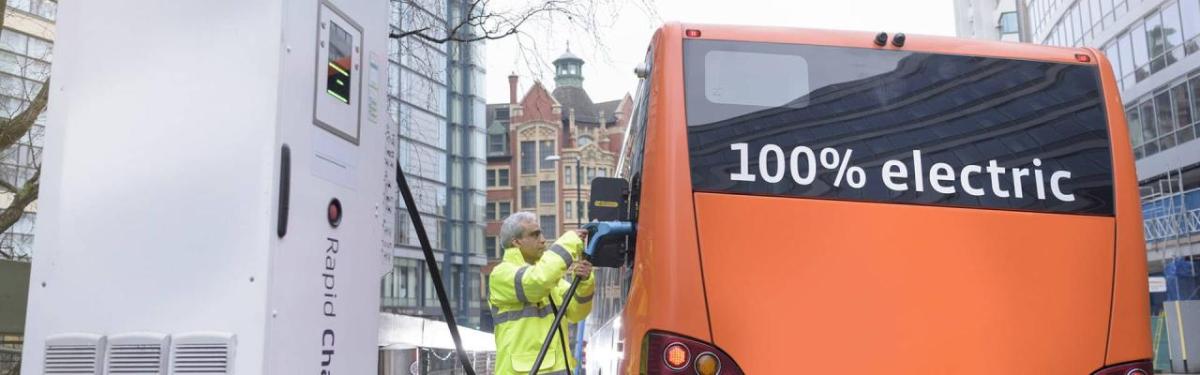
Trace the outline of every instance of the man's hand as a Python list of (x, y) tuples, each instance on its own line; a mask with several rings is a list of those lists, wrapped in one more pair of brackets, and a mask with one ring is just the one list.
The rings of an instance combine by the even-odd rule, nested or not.
[(573, 263), (570, 269), (568, 270), (569, 274), (572, 274), (579, 278), (585, 279), (589, 278), (592, 271), (593, 267), (588, 261), (584, 260), (580, 260)]

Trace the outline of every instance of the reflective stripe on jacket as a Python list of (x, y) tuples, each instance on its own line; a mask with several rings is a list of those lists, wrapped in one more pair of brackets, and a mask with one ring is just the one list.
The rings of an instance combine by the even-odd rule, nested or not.
[[(527, 264), (518, 248), (505, 248), (502, 262), (493, 269), (489, 278), (489, 303), (495, 325), (496, 355), (495, 374), (528, 374), (531, 370), (543, 340), (553, 324), (554, 314), (550, 301), (560, 307), (570, 284), (564, 277), (567, 269), (582, 254), (583, 242), (574, 231), (568, 231), (544, 252), (535, 264)], [(569, 337), (566, 324), (581, 321), (590, 313), (594, 288), (594, 273), (586, 280), (581, 282), (562, 322), (562, 337)], [(574, 367), (575, 360), (570, 353), (572, 347), (567, 343), (567, 359), (563, 358), (560, 336), (556, 334), (539, 370), (539, 374), (551, 375), (560, 373), (565, 374), (568, 367)]]

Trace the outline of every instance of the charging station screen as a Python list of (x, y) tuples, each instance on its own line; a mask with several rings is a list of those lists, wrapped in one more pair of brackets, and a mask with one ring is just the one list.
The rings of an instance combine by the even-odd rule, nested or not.
[(330, 22), (329, 35), (329, 45), (327, 79), (327, 93), (342, 102), (348, 104), (351, 100), (351, 76), (353, 39), (352, 35), (340, 27), (334, 22)]

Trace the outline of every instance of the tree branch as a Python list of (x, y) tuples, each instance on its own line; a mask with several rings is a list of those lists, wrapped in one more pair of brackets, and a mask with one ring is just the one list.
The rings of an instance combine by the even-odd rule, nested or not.
[(430, 29), (429, 27), (425, 27), (420, 29), (409, 31), (403, 31), (398, 33), (394, 32), (389, 34), (389, 38), (396, 39), (407, 37), (407, 36), (420, 34)]
[(18, 188), (15, 186), (9, 183), (5, 180), (4, 176), (0, 175), (0, 188), (4, 189), (4, 190), (14, 194), (18, 192)]
[(0, 120), (0, 150), (7, 149), (17, 142), (34, 124), (41, 113), (45, 110), (47, 103), (50, 81), (48, 78), (44, 83), (32, 102), (18, 115), (11, 119), (5, 120)]
[[(471, 2), (465, 12), (463, 21), (454, 23), (447, 31), (446, 36), (440, 38), (429, 35), (426, 31), (431, 31), (433, 27), (425, 27), (414, 30), (391, 33), (390, 37), (396, 39), (411, 36), (419, 38), (431, 43), (442, 44), (452, 41), (467, 43), (488, 40), (499, 40), (517, 34), (522, 26), (533, 17), (544, 14), (555, 13), (562, 13), (570, 17), (578, 16), (567, 6), (574, 0), (547, 0), (539, 6), (522, 11), (515, 17), (494, 13), (484, 13), (476, 14), (481, 4), (486, 8), (487, 0), (477, 0)], [(469, 34), (465, 36), (460, 32), (466, 27), (479, 28), (482, 32), (478, 35)], [(499, 19), (494, 25), (486, 25), (491, 19)]]
[(5, 25), (6, 14), (7, 10), (7, 6), (8, 0), (0, 0), (0, 12), (4, 12), (5, 13), (0, 13), (0, 30), (1, 28), (2, 30)]
[[(0, 29), (3, 29), (7, 14), (7, 0), (0, 0)], [(6, 181), (0, 179), (0, 183), (4, 189), (14, 194), (17, 194), (17, 189)], [(16, 257), (15, 253), (6, 252), (3, 248), (0, 248), (0, 258), (9, 259), (15, 259)], [(6, 134), (5, 130), (7, 130), (13, 121), (11, 120), (6, 120), (0, 123), (0, 134)], [(19, 139), (21, 133), (18, 133), (17, 137), (12, 138), (15, 139)], [(17, 370), (20, 367), (18, 361)], [(9, 374), (13, 373), (11, 370)], [(8, 147), (0, 148), (3, 149)], [(21, 208), (23, 211), (24, 207)]]
[[(40, 182), (40, 167), (14, 196), (11, 204), (0, 213), (0, 227), (5, 231), (16, 223), (22, 216), (26, 207), (38, 198)], [(11, 260), (14, 254), (4, 254)]]

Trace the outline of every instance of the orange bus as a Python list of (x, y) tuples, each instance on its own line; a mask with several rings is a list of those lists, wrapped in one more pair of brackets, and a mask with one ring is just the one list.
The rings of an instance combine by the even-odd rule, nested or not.
[(1109, 62), (1099, 51), (916, 35), (716, 25), (668, 24), (657, 30), (638, 74), (642, 77), (620, 164), (628, 200), (622, 214), (637, 230), (620, 245), (621, 268), (601, 270), (585, 351), (586, 374), (827, 374), (1142, 374), (1151, 372), (1146, 262), (1134, 165), (1125, 120)]

